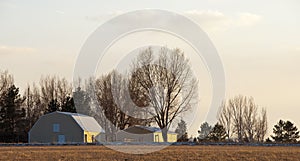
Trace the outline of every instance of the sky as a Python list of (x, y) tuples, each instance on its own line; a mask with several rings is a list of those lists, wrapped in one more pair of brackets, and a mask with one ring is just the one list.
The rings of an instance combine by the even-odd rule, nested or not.
[[(14, 75), (16, 85), (23, 89), (28, 83), (39, 82), (41, 75), (59, 75), (72, 81), (74, 66), (83, 45), (91, 34), (102, 24), (118, 15), (131, 11), (145, 9), (161, 9), (171, 11), (186, 16), (195, 22), (205, 31), (217, 50), (222, 61), (226, 79), (226, 99), (240, 94), (254, 97), (256, 103), (267, 109), (269, 126), (268, 132), (271, 133), (273, 125), (280, 119), (288, 119), (300, 126), (299, 112), (300, 104), (299, 98), (300, 84), (300, 2), (296, 0), (267, 0), (262, 2), (258, 0), (246, 1), (222, 0), (209, 0), (205, 1), (191, 0), (184, 1), (176, 0), (166, 0), (162, 1), (154, 0), (105, 1), (93, 0), (87, 2), (76, 0), (57, 0), (47, 1), (29, 0), (25, 1), (9, 0), (0, 0), (0, 70), (7, 70)], [(145, 39), (152, 44), (158, 44), (171, 48), (178, 47), (184, 50), (190, 58), (193, 70), (199, 81), (200, 104), (194, 122), (190, 122), (190, 133), (194, 134), (205, 119), (209, 108), (212, 94), (209, 74), (200, 58), (195, 56), (195, 52), (183, 41), (171, 35), (159, 32), (140, 32), (127, 35), (119, 40), (108, 49), (106, 54), (98, 64), (97, 75), (108, 72), (127, 57), (133, 51), (146, 44), (141, 40)]]

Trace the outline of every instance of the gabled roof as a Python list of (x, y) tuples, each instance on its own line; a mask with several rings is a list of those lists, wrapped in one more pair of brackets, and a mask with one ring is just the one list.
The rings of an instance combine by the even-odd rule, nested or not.
[[(85, 131), (96, 132), (100, 132), (104, 133), (104, 131), (98, 123), (93, 117), (77, 113), (74, 113), (64, 112), (57, 111), (52, 113), (64, 114), (62, 115), (67, 115), (73, 118), (77, 124), (81, 127), (81, 129)], [(52, 114), (51, 112), (50, 114)]]
[(161, 129), (157, 127), (145, 126), (139, 125), (135, 125), (132, 127), (136, 127), (147, 130), (151, 132), (161, 132)]
[[(157, 132), (161, 132), (161, 129), (158, 127), (145, 126), (139, 125), (135, 125), (126, 129), (133, 128), (140, 128), (148, 131), (152, 133)], [(168, 131), (168, 133), (171, 133), (176, 134), (176, 133), (172, 131)]]

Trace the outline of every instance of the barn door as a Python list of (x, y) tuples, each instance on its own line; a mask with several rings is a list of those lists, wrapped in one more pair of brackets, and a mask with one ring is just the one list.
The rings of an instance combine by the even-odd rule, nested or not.
[(58, 135), (58, 143), (63, 144), (61, 143), (65, 143), (65, 135)]
[(159, 135), (156, 134), (155, 137), (155, 142), (159, 142)]

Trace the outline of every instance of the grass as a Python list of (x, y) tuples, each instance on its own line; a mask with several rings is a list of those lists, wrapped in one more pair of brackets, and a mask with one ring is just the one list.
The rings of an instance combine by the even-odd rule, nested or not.
[[(104, 146), (26, 146), (22, 147), (9, 146), (5, 147), (0, 147), (0, 160), (128, 160), (126, 161), (135, 160), (203, 160), (207, 161), (212, 160), (247, 160), (272, 161), (291, 160), (295, 161), (300, 160), (300, 147), (287, 147), (281, 146), (273, 147), (251, 146), (170, 146), (162, 150), (153, 153), (136, 155), (123, 153), (112, 150)], [(155, 148), (155, 146), (148, 146), (136, 145), (128, 146), (128, 144), (125, 148), (141, 149), (146, 148)]]

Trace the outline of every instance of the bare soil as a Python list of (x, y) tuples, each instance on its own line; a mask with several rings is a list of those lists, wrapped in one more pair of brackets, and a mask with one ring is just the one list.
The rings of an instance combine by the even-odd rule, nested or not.
[[(136, 155), (123, 153), (112, 150), (104, 146), (98, 146), (92, 145), (94, 146), (19, 146), (6, 146), (0, 147), (0, 160), (121, 160), (125, 161), (138, 160), (154, 160), (152, 161), (161, 160), (202, 160), (207, 161), (214, 160), (212, 161), (225, 160), (239, 160), (244, 161), (248, 160), (252, 161), (256, 160), (263, 161), (273, 161), (290, 160), (295, 161), (300, 160), (300, 147), (289, 147), (279, 146), (274, 147), (252, 146), (180, 146), (170, 146), (162, 150), (153, 153)], [(139, 145), (126, 145), (126, 148), (133, 148), (140, 149), (145, 148), (145, 146)], [(147, 146), (147, 148), (155, 148), (155, 146)]]

